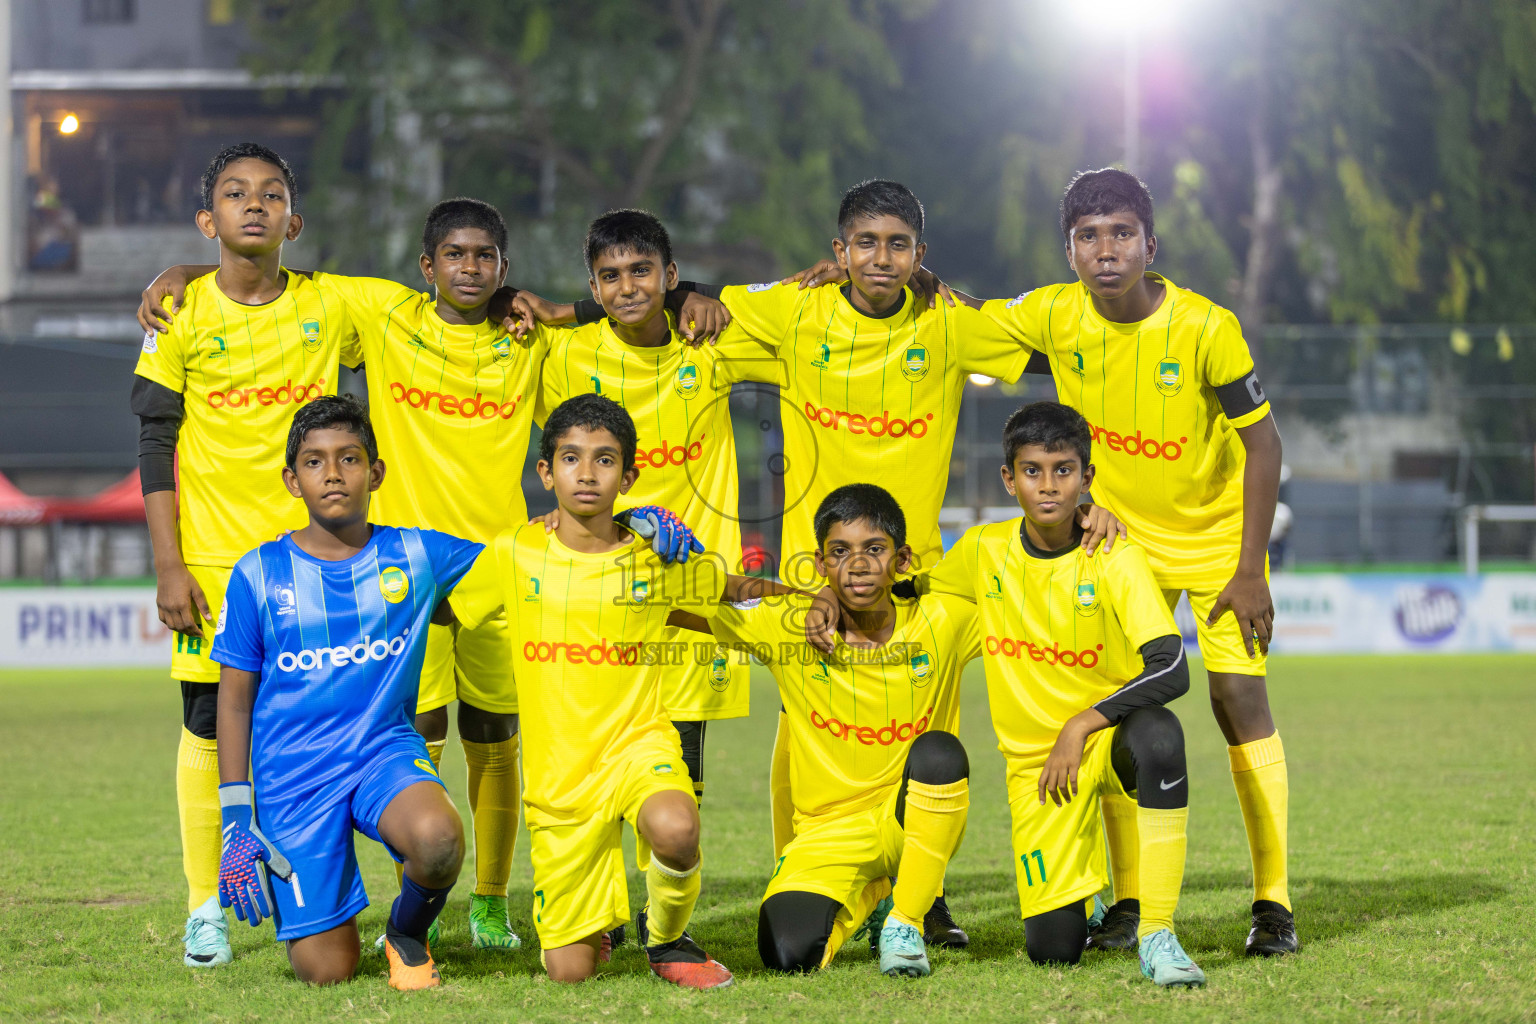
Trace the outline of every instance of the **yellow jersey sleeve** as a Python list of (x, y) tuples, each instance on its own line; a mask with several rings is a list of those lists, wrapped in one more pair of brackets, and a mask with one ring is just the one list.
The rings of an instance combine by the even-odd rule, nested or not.
[(721, 383), (755, 382), (782, 387), (785, 377), (782, 360), (775, 344), (762, 340), (734, 320), (715, 343), (715, 366)]
[(339, 365), (355, 370), (364, 364), (365, 356), (360, 335), (352, 318), (352, 309), (348, 304), (343, 289), (337, 286), (339, 282), (370, 279), (351, 279), (337, 275), (318, 272), (307, 275), (319, 296), (322, 306), (334, 319), (339, 340)]
[(499, 535), (497, 540), (482, 550), (469, 570), (459, 581), (449, 595), (450, 606), (460, 625), (472, 629), (478, 627), (496, 616), (504, 605), (505, 593), (499, 559), (502, 540)]
[(356, 362), (347, 362), (347, 349), (343, 350), (343, 365), (355, 367), (366, 362), (369, 342), (382, 342), (390, 311), (397, 305), (418, 298), (419, 292), (392, 280), (318, 272), (313, 275), (314, 283), (322, 294), (344, 304), (358, 336), (355, 350)]
[(785, 638), (785, 598), (770, 600), (760, 600), (738, 604), (720, 603), (704, 612), (717, 639), (738, 649), (749, 648), (766, 664), (772, 664), (779, 645)]
[(1152, 572), (1144, 551), (1139, 545), (1118, 544), (1113, 550), (1099, 555), (1103, 562), (1099, 579), (1109, 598), (1109, 603), (1132, 650), (1138, 650), (1149, 641), (1165, 636), (1178, 634), (1178, 628)]
[[(569, 367), (558, 356), (553, 362), (547, 357), (543, 362), (538, 383), (533, 419), (541, 428), (555, 408), (574, 395), (570, 380)], [(565, 354), (568, 349), (569, 343), (578, 329), (554, 327), (536, 323), (527, 338), (546, 352)], [(596, 330), (596, 325), (588, 325), (589, 329)]]
[(996, 299), (984, 301), (980, 312), (1003, 328), (1014, 342), (1027, 348), (1049, 353), (1045, 338), (1051, 298), (1057, 289), (1043, 286), (1009, 299)]
[[(1242, 334), (1240, 325), (1235, 315), (1223, 308), (1212, 306), (1212, 324), (1204, 343), (1200, 348), (1200, 364), (1198, 369), (1202, 383), (1213, 390), (1221, 389), (1253, 374), (1255, 368), (1251, 352)], [(1262, 420), (1271, 410), (1255, 378), (1252, 383), (1255, 401), (1242, 403), (1255, 406), (1228, 420), (1235, 427), (1245, 427)]]
[(807, 298), (818, 289), (800, 289), (796, 283), (763, 282), (757, 284), (728, 286), (722, 289), (721, 300), (731, 312), (733, 323), (762, 342), (776, 346), (786, 339), (795, 326)]
[(973, 527), (948, 551), (932, 569), (916, 577), (919, 592), (923, 594), (944, 595), (962, 599), (974, 605), (977, 599), (975, 573), (975, 553), (979, 535)]
[(982, 311), (961, 304), (948, 311), (959, 340), (960, 369), (969, 374), (981, 374), (1013, 383), (1018, 381), (1033, 349), (1004, 323)]
[[(191, 309), (182, 308), (166, 333), (146, 332), (134, 373), (178, 393), (186, 391), (186, 360), (187, 338), (194, 329), (194, 319)], [(171, 298), (167, 297), (162, 304), (169, 311)]]

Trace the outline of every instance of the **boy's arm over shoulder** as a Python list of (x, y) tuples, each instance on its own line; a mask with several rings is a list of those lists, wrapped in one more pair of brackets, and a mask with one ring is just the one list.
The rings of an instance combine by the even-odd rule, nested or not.
[(913, 577), (916, 593), (920, 595), (946, 595), (964, 600), (974, 604), (978, 596), (976, 592), (976, 562), (983, 526), (976, 526), (967, 530), (951, 549), (942, 556), (938, 563)]
[(1246, 427), (1263, 419), (1271, 409), (1257, 377), (1253, 358), (1236, 316), (1224, 308), (1212, 304), (1202, 340), (1199, 344), (1201, 381), (1215, 393), (1226, 417), (1234, 427)]
[(1036, 351), (1023, 334), (999, 319), (963, 304), (952, 308), (940, 303), (935, 313), (951, 318), (958, 343), (959, 364), (963, 372), (981, 374), (1015, 383)]
[(392, 280), (336, 274), (322, 271), (308, 272), (309, 278), (325, 299), (344, 303), (349, 313), (360, 319), (387, 312), (402, 301), (418, 297), (420, 292)]
[(486, 546), (448, 533), (426, 529), (416, 529), (429, 560), (439, 596), (446, 595), (468, 572)]
[(459, 578), (446, 598), (455, 618), (465, 627), (474, 628), (494, 618), (504, 607), (505, 595), (502, 561), (504, 553), (510, 561), (510, 552), (515, 540), (515, 529), (502, 532), (492, 543), (481, 550), (468, 570)]
[[(731, 312), (733, 322), (762, 342), (776, 346), (787, 340), (797, 322), (797, 315), (818, 289), (800, 289), (794, 284), (771, 281), (754, 284), (725, 286), (721, 291), (720, 299)], [(837, 285), (825, 285), (827, 289)]]
[(800, 594), (769, 594), (764, 597), (737, 603), (722, 601), (702, 611), (717, 638), (723, 642), (746, 645), (766, 651), (770, 660), (782, 642), (804, 643), (803, 628), (795, 624), (803, 622), (809, 599)]
[(754, 382), (783, 387), (786, 374), (778, 346), (761, 340), (746, 329), (736, 318), (721, 333), (713, 348), (717, 380), (708, 383), (719, 385), (743, 382)]
[(215, 663), (248, 672), (260, 672), (264, 662), (264, 635), (259, 597), (251, 582), (250, 573), (259, 571), (259, 548), (243, 557), (232, 572), (222, 608), (218, 611), (210, 657)]
[(979, 310), (998, 324), (1019, 344), (1049, 354), (1049, 330), (1052, 310), (1062, 302), (1070, 285), (1044, 285), (1011, 298), (986, 300)]

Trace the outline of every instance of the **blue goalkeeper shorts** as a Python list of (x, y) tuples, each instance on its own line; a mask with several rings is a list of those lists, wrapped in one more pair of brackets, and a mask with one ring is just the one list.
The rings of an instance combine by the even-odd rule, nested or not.
[(334, 775), (321, 788), (291, 795), (263, 791), (260, 778), (255, 780), (258, 824), (266, 836), (288, 858), (293, 870), (288, 881), (270, 875), (277, 939), (282, 942), (317, 934), (347, 922), (369, 904), (354, 851), (354, 830), (384, 845), (398, 862), (404, 860), (378, 834), (378, 822), (389, 803), (408, 787), (425, 780), (440, 784), (422, 738), (413, 732), (390, 739), (382, 750), (373, 750), (354, 772)]

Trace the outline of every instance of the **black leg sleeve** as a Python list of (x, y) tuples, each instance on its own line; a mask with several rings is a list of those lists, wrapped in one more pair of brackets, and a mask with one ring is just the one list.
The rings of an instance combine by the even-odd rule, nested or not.
[(931, 731), (922, 734), (915, 739), (909, 751), (897, 800), (896, 815), (898, 822), (903, 825), (908, 782), (913, 780), (930, 785), (949, 785), (969, 778), (968, 756), (962, 744), (955, 735), (942, 731)]
[(1157, 809), (1174, 809), (1188, 806), (1188, 788), (1184, 739), (1181, 725), (1176, 715), (1166, 707), (1142, 707), (1128, 714), (1117, 728), (1111, 752), (1112, 765), (1122, 785), (1136, 795), (1139, 806)]
[(1027, 954), (1036, 965), (1059, 964), (1072, 965), (1079, 962), (1087, 940), (1088, 929), (1084, 901), (1079, 901), (1064, 907), (1028, 918), (1025, 922)]
[(822, 894), (797, 891), (784, 891), (769, 897), (760, 907), (758, 930), (758, 948), (764, 965), (770, 970), (789, 973), (802, 973), (819, 969), (841, 904)]
[(217, 703), (218, 684), (181, 681), (184, 727), (195, 736), (205, 740), (216, 740)]
[(703, 751), (707, 726), (707, 721), (674, 721), (672, 724), (679, 734), (684, 762), (690, 774), (694, 787), (696, 798), (701, 804), (704, 785), (703, 763)]

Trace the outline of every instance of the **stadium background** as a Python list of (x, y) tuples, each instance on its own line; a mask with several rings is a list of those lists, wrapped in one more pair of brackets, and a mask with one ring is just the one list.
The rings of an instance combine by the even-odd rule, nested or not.
[[(9, 83), (10, 113), (0, 132), (0, 671), (0, 694), (26, 708), (39, 679), (62, 701), (76, 685), (82, 708), (131, 683), (163, 762), (145, 769), (168, 788), (175, 701), (154, 688), (170, 642), (156, 620), (127, 392), (140, 335), (132, 319), (139, 289), (166, 265), (216, 258), (190, 224), (201, 166), (220, 145), (249, 138), (277, 147), (297, 169), (307, 225), (286, 263), (420, 282), (414, 259), (421, 216), (437, 198), (469, 193), (499, 205), (512, 227), (510, 282), (559, 298), (585, 293), (578, 247), (585, 222), (611, 206), (644, 205), (671, 227), (683, 278), (726, 283), (774, 278), (826, 255), (841, 188), (877, 174), (907, 182), (928, 207), (928, 267), (974, 294), (999, 297), (1065, 278), (1055, 201), (1073, 170), (1124, 162), (1149, 183), (1157, 203), (1158, 269), (1240, 314), (1285, 441), (1284, 528), (1273, 544), (1277, 678), (1305, 677), (1317, 696), (1364, 679), (1384, 695), (1413, 673), (1436, 671), (1470, 693), (1495, 694), (1536, 667), (1528, 654), (1477, 662), (1452, 653), (1536, 651), (1536, 125), (1536, 6), (1527, 0), (1181, 1), (1152, 5), (1033, 0), (900, 0), (497, 2), (471, 6), (412, 0), (0, 0), (0, 76)], [(947, 491), (945, 535), (1012, 512), (997, 476), (996, 430), (1013, 407), (1054, 393), (1047, 377), (1011, 386), (977, 378), (968, 388)], [(774, 547), (778, 398), (745, 388), (735, 395), (745, 535)], [(1411, 704), (1427, 729), (1474, 714), (1467, 707)], [(33, 745), (44, 742), (44, 704), (12, 727)], [(1530, 765), (1498, 777), (1530, 806)], [(11, 791), (0, 815), (25, 821), (21, 790)], [(1197, 693), (1178, 709), (1211, 732)], [(1448, 752), (1442, 772), (1473, 771)]]

